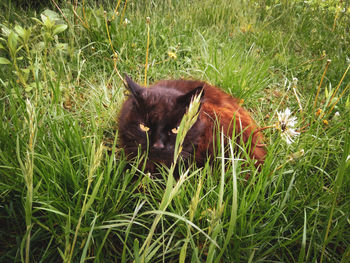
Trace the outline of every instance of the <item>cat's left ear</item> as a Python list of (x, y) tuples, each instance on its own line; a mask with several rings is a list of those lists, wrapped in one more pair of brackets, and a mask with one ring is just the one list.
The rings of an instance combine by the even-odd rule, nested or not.
[(183, 105), (187, 107), (190, 103), (193, 97), (200, 94), (201, 98), (199, 99), (202, 101), (204, 94), (204, 90), (203, 86), (200, 86), (183, 95), (178, 98), (177, 101), (178, 103)]
[(126, 74), (125, 75), (125, 80), (124, 84), (125, 86), (132, 94), (139, 103), (142, 101), (142, 95), (144, 91), (144, 88), (136, 83)]

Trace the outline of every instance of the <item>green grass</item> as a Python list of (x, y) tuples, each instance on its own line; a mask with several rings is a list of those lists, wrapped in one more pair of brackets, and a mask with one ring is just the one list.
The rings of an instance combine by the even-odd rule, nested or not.
[[(98, 4), (79, 1), (76, 11), (81, 20), (74, 17), (74, 4), (57, 3), (63, 14), (51, 3), (47, 6), (24, 1), (14, 2), (7, 0), (0, 4), (0, 105), (0, 262), (76, 262), (80, 261), (103, 262), (349, 262), (350, 254), (350, 176), (350, 116), (349, 73), (341, 80), (349, 64), (350, 44), (349, 27), (350, 21), (349, 4), (345, 1), (256, 1), (128, 1), (123, 17), (124, 0), (118, 8), (119, 15), (112, 16), (118, 1), (102, 1)], [(137, 169), (143, 157), (129, 163), (118, 145), (117, 116), (125, 97), (123, 83), (114, 70), (113, 52), (107, 33), (104, 15), (108, 20), (108, 29), (117, 58), (116, 66), (121, 73), (126, 72), (140, 83), (144, 83), (147, 42), (146, 17), (150, 17), (150, 35), (147, 84), (162, 79), (185, 77), (205, 80), (244, 100), (244, 106), (249, 109), (261, 127), (273, 125), (277, 122), (277, 112), (289, 107), (298, 120), (297, 128), (303, 131), (289, 146), (274, 128), (264, 130), (268, 151), (266, 163), (259, 172), (249, 162), (242, 166), (245, 150), (238, 153), (220, 147), (220, 133), (217, 160), (198, 170), (194, 165), (188, 169), (180, 164), (180, 180), (173, 180), (172, 169), (163, 169), (159, 177), (152, 177)], [(315, 109), (314, 101), (327, 59), (331, 59)], [(315, 115), (319, 107), (325, 114), (321, 119)], [(226, 159), (220, 157), (225, 150), (230, 153)], [(176, 58), (169, 58), (168, 51), (176, 53)], [(28, 5), (35, 9), (21, 9)], [(130, 24), (122, 23), (126, 17)]]

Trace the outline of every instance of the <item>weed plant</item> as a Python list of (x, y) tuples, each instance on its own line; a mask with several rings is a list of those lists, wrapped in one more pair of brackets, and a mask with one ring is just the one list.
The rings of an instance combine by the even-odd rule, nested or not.
[[(0, 27), (0, 262), (311, 262), (349, 262), (350, 258), (350, 129), (349, 61), (350, 51), (350, 7), (348, 1), (290, 1), (284, 0), (258, 1), (218, 0), (196, 1), (94, 1), (51, 2), (46, 6), (41, 3), (5, 0), (1, 2)], [(176, 154), (172, 168), (161, 167), (159, 176), (155, 177), (138, 168), (147, 156), (141, 154), (133, 161), (128, 161), (118, 143), (117, 115), (125, 97), (125, 90), (119, 72), (126, 72), (139, 82), (148, 84), (161, 79), (181, 77), (206, 80), (242, 100), (262, 128), (265, 136), (268, 153), (264, 166), (258, 171), (247, 157), (245, 146), (235, 152), (234, 137), (226, 148), (221, 143), (224, 139), (219, 132), (217, 156), (202, 168), (184, 166)], [(194, 111), (184, 118), (177, 140), (177, 154), (187, 130), (196, 117)], [(180, 179), (175, 180), (173, 176), (175, 166), (179, 169)]]

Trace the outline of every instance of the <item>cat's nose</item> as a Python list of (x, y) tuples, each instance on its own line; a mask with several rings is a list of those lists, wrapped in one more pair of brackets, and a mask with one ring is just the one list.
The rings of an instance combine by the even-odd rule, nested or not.
[(157, 140), (153, 145), (153, 148), (158, 149), (164, 149), (164, 145), (162, 141), (161, 140)]

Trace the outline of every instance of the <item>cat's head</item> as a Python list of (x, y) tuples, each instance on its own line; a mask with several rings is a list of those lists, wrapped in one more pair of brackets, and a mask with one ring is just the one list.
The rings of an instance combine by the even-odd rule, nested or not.
[[(168, 87), (157, 86), (146, 88), (139, 85), (133, 81), (126, 75), (125, 78), (125, 86), (130, 92), (130, 96), (123, 105), (119, 119), (119, 136), (126, 153), (136, 157), (140, 145), (142, 151), (146, 151), (148, 146), (148, 156), (151, 161), (161, 163), (170, 166), (173, 159), (175, 143), (179, 125), (190, 103), (193, 96), (200, 93), (204, 87), (198, 87), (186, 93), (183, 93), (176, 89)], [(183, 145), (182, 156), (186, 158), (192, 154), (202, 130), (199, 118), (187, 134)]]

